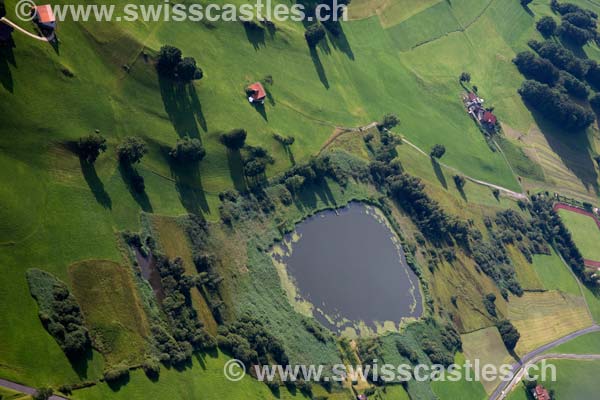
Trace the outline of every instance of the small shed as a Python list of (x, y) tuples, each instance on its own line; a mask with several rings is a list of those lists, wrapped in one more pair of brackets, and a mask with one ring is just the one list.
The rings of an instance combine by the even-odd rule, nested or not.
[(264, 105), (264, 101), (266, 97), (266, 92), (263, 86), (259, 81), (248, 86), (247, 91), (249, 94), (248, 100), (250, 103), (254, 103), (258, 102)]
[(41, 5), (35, 7), (34, 12), (34, 21), (43, 28), (49, 29), (50, 30), (54, 30), (56, 27), (56, 21), (54, 13), (52, 7), (49, 5)]

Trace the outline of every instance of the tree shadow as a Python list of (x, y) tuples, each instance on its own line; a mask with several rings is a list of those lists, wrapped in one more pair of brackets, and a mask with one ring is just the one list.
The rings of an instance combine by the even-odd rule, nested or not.
[(579, 58), (584, 59), (588, 59), (588, 57), (583, 48), (581, 45), (575, 43), (568, 39), (564, 37), (559, 35), (558, 39), (561, 45), (571, 51), (575, 55)]
[(93, 351), (91, 347), (87, 347), (85, 353), (78, 357), (67, 357), (73, 369), (76, 373), (80, 379), (85, 380), (88, 378), (88, 363), (93, 360)]
[(581, 182), (585, 186), (586, 190), (592, 189), (596, 195), (600, 195), (600, 189), (598, 185), (598, 175), (596, 171), (594, 161), (590, 152), (592, 148), (587, 131), (568, 131), (561, 128), (547, 119), (534, 109), (529, 108), (536, 123), (540, 128), (553, 152), (558, 155), (564, 164)]
[(441, 167), (439, 163), (435, 158), (431, 157), (430, 156), (430, 161), (431, 163), (436, 176), (439, 181), (444, 188), (444, 189), (448, 189), (447, 181)]
[(204, 132), (207, 132), (208, 127), (207, 126), (207, 122), (202, 111), (201, 103), (200, 102), (194, 85), (189, 83), (188, 89), (191, 107), (194, 114), (197, 120)]
[(464, 190), (464, 187), (459, 187), (461, 186), (456, 185), (456, 187), (461, 196), (465, 202), (468, 202), (468, 199), (466, 194)]
[(529, 5), (521, 3), (522, 6), (525, 11), (528, 15), (532, 17), (534, 16), (534, 12), (530, 9)]
[(329, 89), (330, 86), (322, 63), (316, 48), (310, 45), (310, 54), (317, 73), (321, 82), (326, 89)]
[(180, 82), (165, 76), (159, 73), (158, 75), (160, 91), (165, 110), (175, 130), (180, 137), (188, 136), (196, 139), (200, 136), (197, 124), (197, 118), (205, 132), (206, 130), (206, 121), (202, 113), (202, 109), (193, 85)]
[(253, 46), (255, 50), (259, 50), (261, 46), (264, 47), (266, 46), (265, 35), (265, 29), (253, 21), (244, 21), (242, 24), (244, 28), (247, 39)]
[(110, 209), (112, 208), (112, 201), (109, 195), (106, 191), (102, 182), (99, 178), (96, 171), (94, 164), (88, 162), (83, 158), (79, 156), (80, 165), (84, 178), (95, 198), (97, 202), (105, 208)]
[(129, 383), (130, 379), (130, 375), (128, 374), (126, 375), (113, 381), (108, 381), (106, 382), (110, 389), (114, 392), (118, 392), (121, 388)]
[(209, 207), (203, 187), (200, 172), (200, 162), (178, 163), (168, 155), (169, 149), (165, 147), (160, 149), (169, 165), (171, 174), (175, 181), (175, 185), (181, 203), (188, 213), (198, 215), (210, 212)]
[(263, 85), (264, 87), (267, 99), (267, 100), (271, 106), (275, 106), (276, 104), (275, 98), (273, 97), (272, 93), (266, 85)]
[(12, 37), (4, 44), (0, 44), (0, 81), (2, 85), (8, 92), (13, 93), (14, 91), (14, 83), (9, 64), (16, 68), (16, 62), (13, 51), (14, 43)]
[(342, 25), (339, 21), (331, 21), (323, 24), (328, 31), (328, 36), (331, 43), (334, 48), (344, 53), (351, 60), (355, 60), (354, 54), (348, 41)]
[(296, 165), (295, 157), (294, 156), (290, 145), (286, 145), (286, 144), (279, 142), (283, 148), (289, 160), (292, 165)]
[(145, 189), (141, 189), (136, 182), (143, 181), (143, 177), (139, 173), (133, 166), (127, 163), (120, 163), (118, 168), (122, 178), (126, 185), (132, 197), (138, 204), (143, 211), (151, 213), (153, 209), (149, 199), (146, 193)]
[(247, 189), (247, 185), (244, 173), (244, 168), (243, 163), (242, 156), (239, 150), (228, 150), (227, 153), (228, 164), (231, 178), (235, 188), (239, 192), (245, 192)]

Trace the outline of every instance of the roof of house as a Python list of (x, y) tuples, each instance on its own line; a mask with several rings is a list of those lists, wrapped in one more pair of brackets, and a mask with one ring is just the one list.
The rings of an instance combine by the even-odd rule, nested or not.
[(550, 397), (548, 392), (543, 386), (539, 385), (537, 385), (534, 390), (534, 394), (536, 399), (539, 400), (550, 400)]
[(468, 97), (469, 100), (472, 101), (477, 100), (478, 98), (478, 97), (475, 93), (469, 92)]
[(40, 6), (36, 6), (36, 12), (38, 17), (38, 21), (41, 23), (54, 23), (55, 21), (55, 17), (51, 6), (49, 5), (42, 5)]
[(483, 121), (484, 122), (490, 124), (496, 124), (497, 120), (497, 118), (493, 113), (489, 111), (485, 111), (485, 112), (482, 119)]
[(256, 100), (261, 100), (265, 98), (266, 96), (266, 92), (263, 86), (260, 82), (256, 82), (256, 83), (251, 84), (248, 88), (253, 91), (252, 99)]
[(357, 400), (367, 400), (367, 396), (364, 394), (360, 394), (357, 396)]

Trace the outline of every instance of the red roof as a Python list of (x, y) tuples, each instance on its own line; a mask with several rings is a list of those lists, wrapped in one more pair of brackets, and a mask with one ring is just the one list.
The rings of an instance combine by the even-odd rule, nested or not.
[(483, 122), (494, 125), (496, 124), (497, 120), (496, 116), (491, 112), (489, 111), (485, 111), (485, 112), (482, 119)]
[(266, 92), (263, 86), (260, 82), (256, 82), (249, 86), (248, 88), (253, 91), (252, 98), (253, 100), (258, 101), (263, 100), (266, 96)]
[(468, 98), (470, 101), (474, 101), (478, 99), (477, 95), (471, 92), (469, 92), (468, 97)]
[(40, 6), (36, 6), (36, 12), (38, 16), (38, 21), (41, 23), (51, 23), (55, 22), (55, 17), (51, 6), (49, 5), (42, 5)]
[(543, 386), (539, 385), (538, 384), (535, 388), (534, 392), (534, 396), (536, 400), (550, 400), (550, 397), (548, 392)]

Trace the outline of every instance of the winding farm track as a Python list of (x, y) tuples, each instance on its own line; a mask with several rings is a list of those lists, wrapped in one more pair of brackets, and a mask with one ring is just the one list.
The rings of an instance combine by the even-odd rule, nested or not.
[(52, 35), (48, 37), (35, 35), (29, 32), (18, 25), (9, 20), (4, 17), (0, 18), (0, 22), (1, 22), (11, 27), (28, 36), (32, 38), (40, 41), (49, 42), (53, 41), (55, 36), (54, 33)]
[(541, 354), (559, 345), (586, 334), (596, 332), (600, 332), (600, 326), (596, 325), (574, 332), (536, 349), (522, 357), (519, 362), (512, 365), (511, 370), (514, 375), (513, 379), (509, 381), (502, 381), (489, 398), (491, 400), (503, 400), (508, 395), (515, 385), (519, 383), (525, 371), (526, 367), (545, 359), (555, 359), (559, 358), (566, 359), (596, 359), (600, 360), (600, 354), (586, 355), (560, 354)]
[[(0, 387), (12, 390), (18, 392), (33, 396), (37, 393), (37, 390), (34, 388), (16, 383), (2, 379), (0, 379)], [(55, 395), (53, 395), (48, 399), (53, 400), (67, 400), (66, 398)]]

